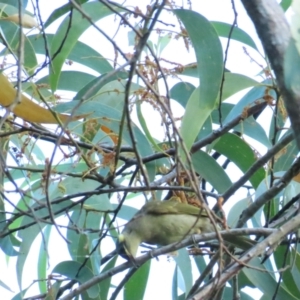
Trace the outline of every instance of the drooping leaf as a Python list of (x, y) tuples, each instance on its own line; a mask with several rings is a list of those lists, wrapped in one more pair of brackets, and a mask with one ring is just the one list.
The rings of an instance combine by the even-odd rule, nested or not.
[[(128, 77), (127, 72), (122, 72), (117, 72), (113, 74), (106, 73), (97, 78), (96, 78), (85, 86), (75, 95), (74, 99), (78, 100), (85, 99), (91, 99), (96, 100), (98, 99), (104, 103), (108, 104), (116, 109), (120, 108), (120, 111), (124, 105), (124, 100), (122, 96), (123, 94), (124, 86), (123, 82), (120, 83), (119, 81)], [(134, 87), (132, 91), (133, 92), (138, 87)]]
[[(52, 62), (49, 74), (50, 84), (52, 91), (56, 91), (62, 69), (63, 64), (71, 52), (80, 36), (91, 24), (87, 19), (83, 19), (81, 13), (76, 10), (63, 21), (59, 27), (54, 37), (52, 42), (50, 51), (52, 55), (57, 54)], [(98, 2), (90, 2), (82, 4), (81, 8), (90, 18), (93, 23), (111, 14), (113, 12), (103, 4)], [(116, 10), (121, 11), (117, 7)], [(70, 28), (70, 21), (72, 25)], [(63, 48), (61, 46), (63, 42)]]
[[(102, 74), (108, 72), (112, 71), (113, 69), (109, 62), (95, 49), (84, 43), (80, 41), (77, 41), (69, 54), (67, 58), (69, 61), (78, 63), (92, 69), (93, 70)], [(46, 55), (46, 47), (50, 47), (53, 41), (54, 35), (49, 33), (44, 36), (40, 35), (32, 35), (28, 37), (28, 39), (37, 54)]]
[[(243, 43), (249, 46), (258, 51), (258, 50), (255, 43), (251, 37), (250, 35), (240, 28), (239, 28), (235, 26), (232, 31), (230, 38)], [(231, 30), (232, 24), (225, 23), (223, 22), (211, 21), (211, 23), (214, 27), (219, 36), (222, 37), (228, 38)]]
[[(21, 30), (19, 26), (9, 21), (1, 20), (0, 18), (0, 24), (1, 28), (0, 30), (2, 39), (3, 39), (6, 47), (2, 50), (0, 55), (6, 55), (10, 53), (16, 58), (18, 57), (19, 41), (20, 30)], [(33, 47), (29, 39), (24, 35), (24, 45), (23, 49), (24, 53), (24, 65), (23, 63), (25, 69), (29, 74), (33, 74), (38, 64), (35, 52)]]
[(220, 193), (225, 192), (232, 184), (232, 183), (228, 176), (219, 164), (210, 156), (204, 152), (203, 151), (199, 151), (192, 155), (192, 159), (194, 167), (197, 172), (202, 177), (207, 181)]
[[(279, 285), (279, 287), (278, 292), (277, 289), (278, 283), (272, 273), (267, 271), (265, 272), (258, 271), (252, 268), (243, 268), (243, 272), (256, 287), (269, 297), (274, 295), (274, 292), (277, 291), (277, 294), (278, 299), (296, 299), (294, 300), (298, 299), (292, 295), (283, 285)], [(251, 265), (256, 268), (263, 268), (263, 266), (258, 258), (253, 258), (250, 264)]]
[[(137, 269), (137, 270), (125, 285), (124, 288), (124, 300), (139, 299), (143, 299), (144, 297), (145, 292), (148, 280), (150, 269), (151, 264), (151, 260), (148, 260), (147, 262)], [(139, 284), (137, 285), (136, 283), (138, 279)]]
[[(30, 216), (26, 216), (20, 219), (22, 222), (20, 226), (27, 227), (26, 230), (20, 231), (19, 236), (22, 240), (20, 247), (20, 254), (17, 260), (17, 278), (20, 289), (22, 286), (22, 281), (23, 271), (24, 265), (29, 253), (34, 240), (40, 232), (40, 231), (45, 225), (45, 223), (37, 224)], [(52, 206), (52, 212), (54, 215), (59, 211), (58, 215), (63, 214), (64, 209), (69, 207), (72, 203), (70, 201), (66, 201)], [(43, 207), (35, 212), (35, 219), (44, 218), (49, 216), (49, 212), (48, 207)], [(27, 210), (27, 206), (23, 205), (25, 210)], [(34, 210), (34, 207), (38, 205), (33, 205), (32, 209)], [(18, 227), (18, 224), (14, 225)], [(34, 224), (31, 227), (30, 224)]]
[[(274, 171), (275, 172), (286, 170), (288, 170), (297, 156), (298, 150), (295, 139), (285, 147), (275, 156)], [(283, 136), (285, 136), (290, 133), (291, 130), (290, 130)], [(280, 142), (280, 141), (281, 140), (277, 141)]]
[[(70, 10), (72, 6), (70, 3), (68, 3), (64, 5), (60, 7), (59, 7), (53, 11), (46, 21), (44, 25), (45, 29), (46, 28), (52, 24), (52, 23), (65, 14), (70, 12)], [(85, 3), (89, 0), (76, 0), (76, 3), (81, 4)]]
[[(6, 4), (13, 6), (17, 8), (19, 7), (19, 0), (1, 0), (1, 3)], [(23, 7), (26, 8), (28, 3), (28, 0), (22, 0), (23, 3), (22, 4)]]
[(190, 290), (193, 284), (192, 270), (190, 258), (188, 253), (186, 249), (181, 249), (178, 251), (178, 255), (174, 258), (178, 266), (183, 277), (185, 287), (184, 292), (187, 294)]
[(191, 84), (187, 82), (179, 82), (170, 89), (170, 94), (171, 98), (175, 100), (179, 103), (185, 108), (188, 101), (192, 94), (195, 89), (195, 87)]
[[(92, 272), (88, 267), (84, 266), (83, 267), (81, 263), (74, 261), (63, 261), (55, 266), (52, 271), (53, 272), (51, 273), (58, 274), (65, 276), (71, 280), (75, 280), (79, 282), (79, 283), (83, 283), (93, 278), (93, 276), (94, 276)], [(96, 298), (99, 294), (99, 289), (98, 285), (94, 285), (87, 289), (88, 295), (92, 298)]]
[[(111, 287), (111, 283), (112, 277), (109, 277), (99, 283), (100, 292), (99, 297), (100, 295), (100, 299), (108, 299), (108, 296), (109, 290)], [(105, 266), (102, 271), (103, 273), (111, 269), (115, 266), (118, 257), (116, 254), (115, 257), (110, 260)]]
[(286, 88), (290, 90), (292, 92), (299, 95), (300, 91), (300, 82), (299, 84), (300, 76), (300, 68), (299, 70), (300, 64), (300, 37), (299, 40), (299, 50), (297, 50), (297, 47), (295, 41), (291, 38), (287, 49), (284, 56), (284, 79)]
[[(187, 149), (190, 149), (203, 124), (213, 109), (219, 92), (223, 71), (223, 60), (222, 47), (216, 32), (208, 20), (199, 14), (192, 11), (184, 10), (174, 10), (175, 14), (178, 16), (185, 26), (194, 47), (196, 56), (200, 82), (200, 88), (196, 89), (191, 96), (187, 104), (180, 131), (184, 142)], [(183, 151), (181, 150), (181, 154), (184, 161)], [(191, 119), (193, 122), (193, 126), (191, 126)]]
[(241, 74), (233, 73), (229, 72), (225, 72), (225, 80), (223, 85), (222, 94), (222, 101), (226, 100), (228, 98), (238, 92), (244, 89), (255, 86), (261, 85), (262, 84), (253, 79)]
[[(248, 170), (257, 159), (255, 153), (248, 144), (237, 136), (233, 134), (228, 133), (224, 135), (215, 143), (213, 148), (218, 152), (222, 154), (235, 164), (244, 172)], [(255, 189), (263, 179), (265, 175), (265, 172), (263, 168), (260, 168), (257, 172), (252, 175), (249, 180)]]
[(280, 5), (285, 12), (291, 5), (292, 3), (292, 0), (282, 0), (280, 3)]
[[(300, 275), (299, 270), (297, 273), (296, 267), (292, 267), (290, 268), (286, 268), (288, 269), (284, 271), (282, 275), (283, 284), (288, 290), (290, 292), (297, 298), (300, 298), (300, 291), (297, 279), (298, 278), (293, 276), (293, 270), (295, 275), (296, 274)], [(286, 247), (284, 246), (280, 246), (275, 250), (274, 254), (274, 258), (277, 268), (281, 268), (285, 263), (285, 257), (287, 263), (293, 265), (294, 263), (294, 259), (293, 255), (296, 255), (295, 260), (299, 260), (299, 253), (294, 251), (287, 251)]]
[[(58, 84), (57, 88), (61, 90), (65, 90), (77, 92), (90, 82), (96, 78), (92, 75), (87, 73), (76, 71), (62, 71), (61, 74), (60, 80)], [(50, 77), (46, 76), (37, 81), (36, 84), (49, 84), (49, 78)]]
[[(41, 242), (39, 252), (38, 260), (37, 264), (38, 268), (37, 270), (39, 279), (40, 278), (47, 278), (48, 258), (47, 251), (46, 251), (48, 248), (50, 235), (52, 227), (49, 225), (47, 225), (44, 230), (43, 233), (43, 239), (41, 239)], [(41, 293), (43, 293), (47, 292), (47, 283), (44, 281), (40, 281), (39, 284), (39, 288)]]

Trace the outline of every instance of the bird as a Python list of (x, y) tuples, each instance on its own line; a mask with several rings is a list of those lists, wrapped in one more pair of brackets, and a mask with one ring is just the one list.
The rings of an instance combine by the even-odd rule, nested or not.
[[(196, 234), (215, 232), (215, 228), (210, 219), (205, 209), (193, 206), (189, 204), (179, 202), (175, 200), (160, 201), (156, 200), (147, 202), (133, 217), (125, 226), (117, 241), (117, 251), (123, 258), (134, 261), (138, 248), (141, 243), (145, 243), (153, 245), (163, 246), (180, 241), (186, 237)], [(225, 241), (244, 250), (249, 249), (257, 243), (249, 238), (238, 236), (226, 236)]]

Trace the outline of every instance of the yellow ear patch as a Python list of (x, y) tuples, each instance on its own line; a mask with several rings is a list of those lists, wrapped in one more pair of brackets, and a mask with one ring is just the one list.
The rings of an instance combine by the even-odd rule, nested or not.
[(118, 237), (118, 242), (120, 243), (124, 243), (125, 242), (125, 238), (124, 235), (120, 234)]

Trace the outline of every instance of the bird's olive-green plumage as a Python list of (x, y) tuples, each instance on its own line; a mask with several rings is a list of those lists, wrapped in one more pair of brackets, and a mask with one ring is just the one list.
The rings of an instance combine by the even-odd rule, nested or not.
[[(188, 204), (184, 204), (177, 201), (170, 200), (168, 201), (151, 201), (144, 205), (138, 213), (126, 224), (124, 229), (118, 240), (118, 250), (120, 255), (127, 258), (132, 258), (136, 256), (137, 250), (139, 245), (144, 242), (150, 244), (164, 246), (181, 240), (190, 235), (197, 234), (206, 233), (215, 231), (214, 227), (209, 218), (205, 210)], [(234, 236), (232, 237), (226, 237), (226, 242), (227, 241), (243, 249), (251, 247), (254, 243), (252, 240)]]

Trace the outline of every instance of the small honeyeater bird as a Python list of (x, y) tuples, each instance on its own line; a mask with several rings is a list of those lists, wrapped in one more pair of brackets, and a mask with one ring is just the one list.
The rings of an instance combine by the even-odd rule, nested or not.
[[(180, 241), (186, 237), (195, 234), (215, 232), (215, 229), (208, 216), (205, 210), (191, 205), (172, 200), (166, 201), (150, 201), (141, 208), (125, 226), (117, 241), (117, 251), (122, 257), (133, 260), (136, 255), (138, 247), (142, 242), (149, 244), (163, 246)], [(244, 250), (251, 248), (256, 242), (248, 238), (237, 236), (228, 236), (223, 239), (227, 242)]]

